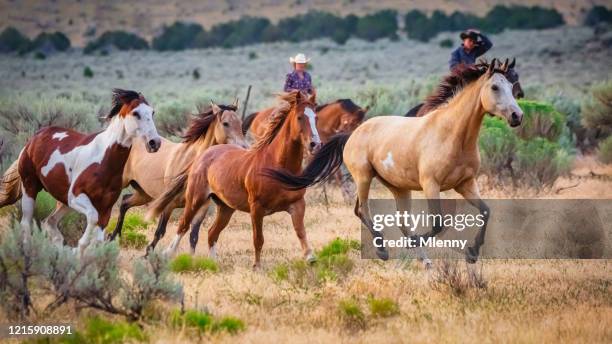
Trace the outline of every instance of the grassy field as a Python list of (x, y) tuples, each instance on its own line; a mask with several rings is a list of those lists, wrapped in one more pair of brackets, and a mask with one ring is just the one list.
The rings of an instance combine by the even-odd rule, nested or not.
[[(287, 214), (275, 214), (264, 220), (263, 270), (252, 272), (253, 248), (249, 216), (238, 212), (220, 238), (218, 272), (175, 273), (185, 290), (185, 308), (205, 310), (216, 316), (233, 316), (243, 321), (246, 328), (233, 335), (226, 332), (196, 335), (190, 330), (168, 325), (176, 304), (160, 304), (156, 318), (141, 324), (151, 343), (220, 342), (407, 342), (519, 342), (523, 343), (568, 342), (608, 343), (612, 341), (612, 266), (609, 260), (484, 260), (469, 268), (463, 263), (434, 262), (434, 269), (427, 271), (416, 261), (362, 260), (350, 241), (360, 240), (359, 222), (336, 188), (328, 188), (329, 204), (317, 188), (307, 192), (306, 229), (312, 245), (318, 251), (337, 238), (349, 240), (341, 257), (335, 257), (328, 270), (303, 264), (299, 244)], [(230, 103), (236, 95), (242, 98), (249, 84), (254, 85), (249, 111), (273, 104), (271, 94), (281, 88), (289, 56), (301, 51), (313, 56), (313, 73), (321, 101), (350, 97), (361, 105), (374, 105), (371, 115), (400, 114), (419, 101), (447, 69), (446, 62), (451, 49), (441, 48), (436, 41), (426, 44), (403, 40), (398, 42), (381, 41), (369, 44), (353, 40), (341, 48), (325, 40), (298, 44), (272, 44), (230, 50), (214, 49), (172, 53), (134, 52), (85, 57), (79, 53), (62, 54), (39, 60), (0, 56), (0, 109), (23, 106), (39, 111), (55, 109), (87, 118), (86, 128), (100, 127), (94, 117), (108, 110), (111, 87), (133, 88), (142, 92), (157, 109), (158, 117), (195, 110), (197, 104), (212, 99), (220, 103)], [(603, 47), (589, 28), (565, 28), (543, 31), (506, 32), (492, 37), (496, 45), (489, 57), (516, 56), (521, 80), (529, 98), (542, 99), (555, 94), (580, 100), (590, 85), (610, 77), (611, 50)], [(561, 178), (548, 190), (538, 193), (531, 189), (505, 190), (482, 184), (483, 198), (585, 198), (612, 199), (612, 166), (599, 163), (590, 157), (579, 157), (573, 165), (573, 178)], [(53, 318), (82, 325), (88, 316), (101, 313), (85, 310), (78, 314), (70, 307), (63, 307)], [(120, 259), (125, 270), (144, 250), (122, 249)], [(206, 229), (202, 230), (196, 256), (206, 256)], [(174, 220), (159, 247), (167, 247), (176, 229)], [(390, 198), (390, 194), (376, 184), (371, 197)], [(3, 165), (14, 157), (14, 151), (5, 151)], [(155, 226), (151, 224), (144, 232), (150, 241)], [(179, 252), (188, 252), (188, 240), (184, 239)], [(94, 77), (84, 77), (84, 68), (91, 67)], [(6, 216), (0, 219), (2, 229), (9, 223)], [(441, 274), (445, 271), (458, 270), (457, 274)], [(15, 139), (26, 140), (26, 133)], [(452, 191), (444, 196), (457, 197)], [(201, 77), (194, 78), (196, 68)], [(140, 215), (145, 209), (134, 209)]]

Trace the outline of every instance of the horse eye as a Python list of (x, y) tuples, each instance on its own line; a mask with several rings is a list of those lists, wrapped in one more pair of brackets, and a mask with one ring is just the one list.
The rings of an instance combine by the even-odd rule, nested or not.
[(494, 91), (498, 91), (499, 89), (500, 88), (496, 85), (492, 85), (492, 90)]
[(223, 122), (223, 126), (228, 127), (229, 127), (229, 123), (227, 122)]
[(133, 116), (137, 118), (137, 119), (141, 119), (141, 118), (140, 114), (136, 111), (134, 111), (133, 114)]
[(302, 116), (298, 116), (298, 120), (302, 120)]

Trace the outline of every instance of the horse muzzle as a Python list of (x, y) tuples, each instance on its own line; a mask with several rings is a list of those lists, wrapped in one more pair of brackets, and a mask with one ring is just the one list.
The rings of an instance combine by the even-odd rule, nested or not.
[(151, 139), (147, 141), (146, 146), (147, 152), (152, 153), (154, 153), (158, 151), (161, 146), (161, 140), (158, 136), (157, 138)]
[(516, 127), (522, 124), (523, 114), (522, 112), (512, 112), (508, 121), (510, 126), (512, 127)]
[(311, 141), (308, 147), (309, 151), (310, 154), (314, 154), (318, 152), (318, 150), (322, 147), (321, 142), (319, 142)]

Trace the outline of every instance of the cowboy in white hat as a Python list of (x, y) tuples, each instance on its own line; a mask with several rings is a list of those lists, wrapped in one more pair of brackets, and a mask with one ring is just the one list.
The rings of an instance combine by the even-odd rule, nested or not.
[(310, 74), (306, 70), (307, 63), (311, 60), (302, 53), (298, 53), (295, 57), (290, 57), (289, 61), (293, 66), (294, 69), (291, 73), (287, 74), (284, 89), (285, 92), (289, 92), (297, 90), (305, 92), (309, 94), (314, 94), (315, 90), (312, 84), (312, 80)]

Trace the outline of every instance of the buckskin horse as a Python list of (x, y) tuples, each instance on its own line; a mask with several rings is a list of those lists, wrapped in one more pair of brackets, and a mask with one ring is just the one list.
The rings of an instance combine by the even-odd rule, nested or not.
[[(152, 203), (147, 217), (153, 217), (163, 212), (175, 202), (181, 202), (183, 191), (185, 202), (184, 211), (180, 219), (175, 239), (165, 252), (171, 254), (175, 252), (181, 239), (194, 219), (197, 223), (204, 217), (212, 199), (217, 205), (216, 218), (208, 234), (209, 255), (216, 259), (216, 246), (220, 233), (227, 225), (236, 209), (251, 214), (255, 252), (254, 269), (259, 268), (262, 247), (264, 242), (263, 229), (263, 217), (284, 210), (291, 215), (294, 229), (300, 241), (306, 261), (314, 261), (315, 257), (306, 236), (304, 224), (305, 202), (304, 198), (305, 190), (292, 191), (282, 188), (280, 183), (273, 179), (262, 175), (264, 168), (282, 168), (297, 174), (302, 171), (304, 147), (314, 152), (320, 147), (321, 143), (317, 129), (314, 98), (298, 91), (279, 95), (279, 105), (271, 115), (266, 132), (249, 150), (235, 145), (218, 145), (210, 148), (200, 157), (196, 159), (190, 169), (175, 180), (174, 187)], [(191, 242), (193, 252), (196, 242)]]
[(103, 131), (93, 134), (85, 134), (69, 129), (57, 127), (45, 127), (38, 131), (26, 144), (20, 155), (18, 162), (18, 169), (22, 186), (22, 216), (21, 223), (25, 241), (31, 234), (32, 219), (37, 195), (43, 188), (61, 203), (50, 216), (43, 221), (43, 226), (47, 228), (53, 241), (59, 244), (63, 244), (63, 238), (56, 225), (62, 217), (71, 208), (86, 216), (87, 226), (78, 243), (79, 254), (83, 254), (93, 238), (101, 242), (104, 238), (104, 229), (109, 220), (112, 207), (117, 200), (123, 187), (122, 182), (123, 169), (130, 153), (132, 143), (135, 138), (142, 138), (149, 153), (155, 152), (161, 147), (161, 140), (153, 121), (154, 110), (147, 102), (142, 94), (134, 91), (113, 89), (112, 108), (107, 117), (109, 124)]
[[(212, 102), (209, 109), (193, 118), (185, 134), (181, 143), (176, 143), (163, 138), (160, 150), (153, 154), (147, 153), (144, 141), (135, 140), (123, 173), (123, 187), (132, 186), (135, 192), (123, 196), (116, 226), (110, 237), (112, 241), (117, 235), (121, 236), (121, 230), (126, 213), (131, 207), (143, 205), (160, 196), (176, 176), (185, 170), (192, 161), (210, 147), (217, 144), (231, 143), (247, 148), (241, 128), (241, 121), (237, 113), (237, 100), (231, 105), (217, 105)], [(165, 233), (172, 209), (161, 215), (153, 241), (149, 247), (154, 247)]]
[[(478, 147), (478, 136), (485, 113), (506, 119), (512, 128), (521, 124), (523, 114), (512, 93), (512, 85), (504, 75), (507, 71), (507, 64), (497, 70), (495, 58), (488, 67), (465, 66), (455, 69), (441, 81), (434, 93), (428, 97), (425, 104), (436, 108), (425, 117), (381, 116), (370, 119), (357, 128), (352, 134), (339, 134), (322, 147), (301, 174), (277, 168), (265, 170), (264, 174), (277, 180), (290, 190), (299, 190), (325, 180), (343, 161), (356, 182), (358, 195), (355, 210), (356, 215), (375, 238), (382, 237), (382, 233), (374, 231), (368, 204), (371, 179), (376, 178), (392, 192), (398, 211), (410, 211), (411, 190), (422, 190), (427, 198), (430, 214), (440, 214), (440, 191), (454, 189), (481, 212), (485, 222), (476, 236), (474, 244), (467, 249), (466, 260), (471, 263), (475, 263), (484, 240), (490, 209), (481, 199), (476, 179), (480, 163)], [(434, 223), (432, 230), (423, 236), (427, 238), (435, 236), (443, 230), (441, 223)], [(388, 259), (388, 250), (379, 247), (376, 254), (383, 260)], [(421, 250), (420, 257), (428, 268), (431, 262)], [(418, 243), (419, 236), (411, 236)]]
[[(512, 91), (513, 95), (516, 99), (520, 99), (524, 97), (524, 93), (521, 85), (519, 79), (519, 75), (516, 70), (515, 67), (516, 60), (514, 59), (508, 65), (508, 60), (507, 58), (503, 65), (507, 67), (506, 72), (503, 74), (506, 78), (512, 85)], [(423, 116), (430, 112), (435, 108), (430, 106), (436, 106), (439, 104), (429, 104), (428, 106), (424, 106), (424, 103), (420, 103), (408, 111), (404, 116), (407, 117), (418, 117)], [(487, 60), (481, 59), (478, 64), (479, 67), (488, 67)]]

